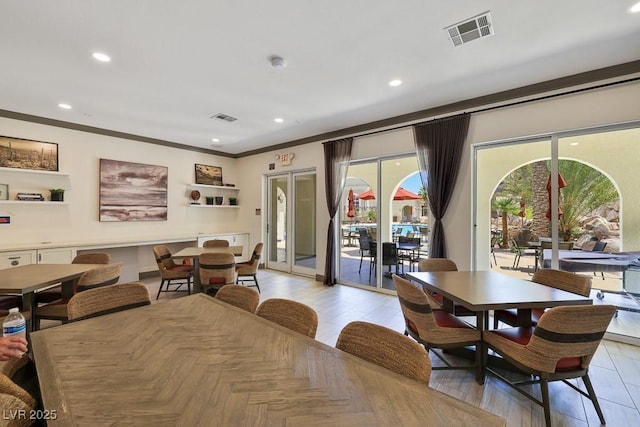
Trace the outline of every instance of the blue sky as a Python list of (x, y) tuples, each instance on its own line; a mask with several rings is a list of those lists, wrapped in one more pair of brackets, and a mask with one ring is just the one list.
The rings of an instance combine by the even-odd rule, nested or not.
[(405, 189), (414, 192), (414, 193), (418, 194), (421, 187), (422, 186), (419, 173), (417, 172), (416, 172), (403, 181), (404, 182), (400, 185)]

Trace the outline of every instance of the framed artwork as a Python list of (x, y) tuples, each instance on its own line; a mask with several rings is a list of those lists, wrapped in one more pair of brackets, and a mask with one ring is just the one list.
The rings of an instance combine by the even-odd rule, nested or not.
[(196, 184), (201, 184), (221, 186), (223, 185), (222, 174), (222, 167), (204, 165), (200, 164), (195, 164), (195, 170)]
[(9, 193), (9, 189), (8, 184), (0, 184), (0, 200), (8, 200)]
[(99, 221), (104, 222), (129, 221), (167, 221), (167, 206), (168, 167), (104, 159), (100, 159), (100, 182)]
[(58, 171), (58, 144), (52, 143), (0, 136), (0, 167), (52, 171)]

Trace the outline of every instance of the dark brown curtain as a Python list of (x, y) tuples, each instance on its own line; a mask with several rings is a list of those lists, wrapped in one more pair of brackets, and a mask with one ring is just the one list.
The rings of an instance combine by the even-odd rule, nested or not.
[(324, 285), (333, 286), (336, 282), (335, 230), (334, 219), (339, 209), (346, 180), (348, 167), (351, 157), (351, 153), (353, 138), (345, 138), (338, 140), (324, 143), (325, 177), (325, 187), (326, 199), (330, 220), (328, 225), (326, 255), (324, 277)]
[(442, 221), (454, 190), (467, 135), (470, 118), (470, 113), (463, 114), (419, 124), (413, 126), (414, 134), (414, 139), (422, 183), (427, 191), (428, 199), (433, 218), (433, 224), (431, 224), (431, 239), (429, 249), (429, 258), (447, 258), (446, 243)]

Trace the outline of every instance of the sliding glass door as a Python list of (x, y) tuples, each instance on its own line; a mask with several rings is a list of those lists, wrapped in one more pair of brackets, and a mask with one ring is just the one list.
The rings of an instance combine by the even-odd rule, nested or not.
[[(538, 268), (556, 268), (592, 277), (592, 297), (595, 303), (609, 303), (618, 306), (618, 315), (611, 323), (608, 333), (640, 339), (640, 270), (635, 267), (640, 257), (640, 194), (637, 190), (640, 174), (634, 154), (640, 142), (640, 128), (636, 126), (612, 126), (586, 131), (551, 134), (544, 138), (521, 139), (474, 146), (474, 248), (473, 268), (479, 270), (491, 269), (529, 280)], [(592, 262), (585, 262), (586, 257), (598, 259)]]

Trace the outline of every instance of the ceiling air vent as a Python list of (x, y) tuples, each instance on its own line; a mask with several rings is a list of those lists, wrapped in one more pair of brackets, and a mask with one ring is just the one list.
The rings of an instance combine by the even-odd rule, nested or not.
[(445, 28), (451, 41), (455, 47), (469, 42), (476, 39), (492, 35), (493, 31), (492, 22), (490, 12), (486, 12), (464, 21)]
[(215, 119), (228, 122), (233, 122), (237, 120), (237, 118), (221, 113), (219, 113), (212, 116), (210, 117), (213, 119)]

